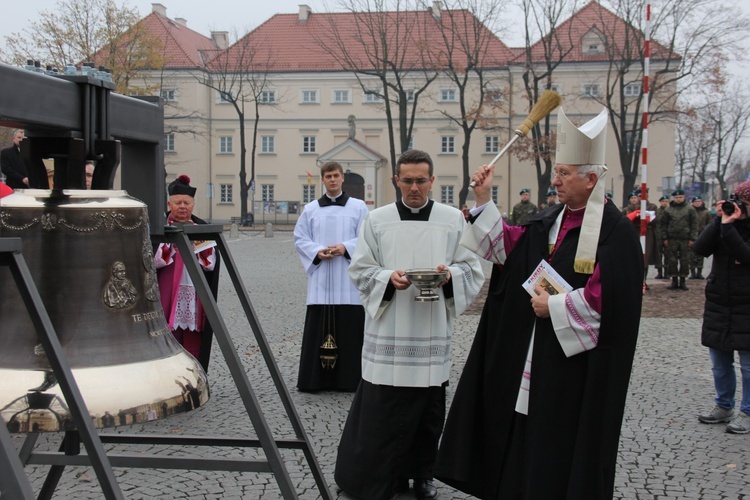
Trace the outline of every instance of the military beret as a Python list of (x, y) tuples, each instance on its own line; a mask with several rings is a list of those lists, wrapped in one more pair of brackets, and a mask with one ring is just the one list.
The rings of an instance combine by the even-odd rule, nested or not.
[(695, 195), (697, 196), (692, 197), (691, 202), (698, 201), (696, 200), (701, 200), (702, 202), (702, 197), (698, 195)]
[(681, 195), (685, 195), (685, 194), (684, 190), (680, 189), (676, 189), (676, 190), (672, 192), (672, 196)]
[(530, 190), (528, 188), (524, 188), (520, 191), (519, 195), (522, 194), (526, 193), (530, 193)]
[(634, 191), (629, 193), (628, 197), (639, 196), (639, 194)]
[(556, 190), (552, 189), (551, 189), (547, 192), (547, 196), (555, 196), (557, 195)]
[(664, 195), (659, 198), (659, 201), (668, 200), (669, 200), (669, 197), (665, 195)]

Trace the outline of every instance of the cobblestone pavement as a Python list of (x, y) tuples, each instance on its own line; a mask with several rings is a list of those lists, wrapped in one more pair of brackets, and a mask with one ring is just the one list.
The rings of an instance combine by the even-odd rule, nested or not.
[[(703, 282), (690, 280), (691, 292), (666, 291), (666, 281), (649, 280), (652, 289), (645, 295), (650, 313), (644, 313), (622, 433), (615, 492), (615, 499), (699, 498), (710, 499), (750, 499), (750, 435), (741, 436), (724, 433), (724, 425), (704, 425), (697, 422), (696, 414), (713, 406), (712, 380), (707, 351), (699, 343)], [(291, 233), (277, 231), (272, 238), (248, 230), (229, 244), (262, 326), (332, 491), (342, 499), (333, 480), (337, 443), (353, 395), (327, 392), (318, 394), (297, 393), (295, 386), (305, 307), (305, 276), (294, 250)], [(119, 468), (114, 470), (125, 496), (132, 499), (168, 498), (243, 499), (276, 499), (281, 497), (274, 477), (268, 474)], [(211, 399), (204, 407), (188, 413), (140, 425), (120, 427), (102, 432), (213, 435), (254, 437), (254, 432), (216, 345), (209, 374)], [(265, 365), (225, 273), (218, 303), (274, 436), (278, 439), (294, 437)], [(98, 499), (102, 497), (94, 471), (89, 467), (70, 467), (65, 469), (55, 499)], [(226, 457), (258, 457), (259, 450), (106, 445), (114, 451), (173, 455), (190, 454)], [(451, 387), (455, 387), (479, 319), (479, 306), (457, 320)], [(318, 499), (318, 492), (301, 451), (281, 450), (286, 465), (301, 499)], [(26, 470), (37, 493), (49, 468), (27, 465)], [(37, 449), (58, 449), (60, 436), (52, 433), (41, 438)], [(440, 499), (463, 499), (469, 497), (439, 483)], [(20, 448), (23, 436), (15, 435), (14, 440)], [(550, 425), (555, 425), (554, 415), (550, 415)]]

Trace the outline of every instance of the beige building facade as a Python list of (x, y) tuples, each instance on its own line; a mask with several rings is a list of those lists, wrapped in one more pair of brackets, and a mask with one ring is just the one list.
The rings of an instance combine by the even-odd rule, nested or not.
[[(318, 166), (332, 159), (343, 164), (347, 176), (346, 191), (364, 200), (371, 209), (395, 201), (389, 150), (388, 126), (383, 102), (363, 90), (363, 78), (345, 70), (302, 71), (293, 69), (269, 71), (260, 101), (255, 158), (254, 192), (250, 192), (248, 206), (256, 222), (294, 223), (306, 203), (323, 195)], [(154, 72), (151, 78), (159, 81), (160, 94), (165, 101), (165, 166), (168, 183), (181, 174), (188, 174), (197, 188), (196, 214), (212, 222), (227, 222), (240, 214), (240, 131), (238, 115), (233, 104), (222, 99), (220, 92), (203, 84), (208, 74), (204, 67), (185, 65)], [(436, 166), (432, 199), (457, 207), (462, 186), (461, 154), (464, 141), (462, 130), (445, 115), (456, 116), (460, 113), (456, 87), (443, 75), (431, 83), (418, 100), (411, 147), (429, 152)], [(486, 72), (490, 88), (496, 89), (499, 97), (489, 113), (496, 118), (472, 133), (470, 152), (471, 169), (490, 161), (529, 112), (522, 81), (523, 67), (509, 64)], [(595, 116), (603, 108), (597, 101), (597, 89), (603, 89), (608, 64), (601, 62), (565, 62), (555, 72), (551, 87), (561, 95), (566, 113), (572, 121), (581, 123)], [(537, 177), (534, 165), (507, 153), (498, 163), (494, 198), (502, 212), (517, 203), (519, 189), (532, 188), (532, 201), (537, 199)], [(661, 185), (661, 178), (673, 173), (675, 136), (673, 125), (658, 122), (649, 128), (649, 186)], [(614, 134), (610, 132), (607, 145), (609, 173), (605, 184), (619, 206), (623, 183)], [(245, 102), (246, 178), (250, 183), (255, 111), (255, 102)], [(215, 32), (211, 39), (218, 46), (227, 35)], [(414, 87), (419, 88), (423, 73), (414, 72)], [(184, 21), (174, 24), (177, 30), (188, 30)], [(301, 8), (299, 16), (318, 15)], [(150, 15), (167, 15), (164, 7)]]

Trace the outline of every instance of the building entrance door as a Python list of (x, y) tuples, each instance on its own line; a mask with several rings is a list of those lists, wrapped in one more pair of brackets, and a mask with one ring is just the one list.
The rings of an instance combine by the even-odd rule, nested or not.
[(349, 172), (345, 174), (345, 181), (343, 185), (343, 191), (347, 193), (348, 196), (364, 200), (365, 193), (364, 190), (364, 178), (356, 173)]

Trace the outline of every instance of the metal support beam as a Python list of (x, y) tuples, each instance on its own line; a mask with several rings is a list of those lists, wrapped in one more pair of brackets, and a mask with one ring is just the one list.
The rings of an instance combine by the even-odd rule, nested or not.
[[(97, 158), (97, 165), (107, 166), (95, 172), (94, 189), (110, 189), (114, 180), (117, 164), (113, 155), (120, 154), (121, 184), (128, 193), (147, 204), (153, 234), (160, 234), (165, 223), (165, 175), (163, 158), (164, 110), (160, 98), (155, 96), (132, 97), (111, 93), (112, 83), (89, 77), (49, 76), (0, 63), (0, 125), (25, 129), (28, 137), (49, 140), (75, 139), (83, 141), (82, 150), (74, 149), (76, 157)], [(38, 158), (26, 166), (30, 168), (29, 177), (33, 187), (46, 187), (46, 174)], [(79, 171), (75, 170), (60, 177), (70, 179), (74, 186), (78, 183)], [(26, 154), (31, 158), (40, 157), (33, 150)], [(115, 140), (122, 146), (113, 146)], [(84, 167), (76, 163), (75, 169)]]
[(316, 458), (309, 440), (294, 406), (290, 395), (261, 326), (223, 235), (222, 225), (187, 224), (165, 228), (164, 240), (177, 245), (187, 270), (202, 304), (244, 404), (275, 475), (280, 488), (285, 498), (296, 498), (288, 473), (283, 464), (277, 445), (267, 424), (222, 317), (192, 248), (191, 240), (215, 240), (223, 260), (225, 268), (230, 277), (279, 395), (298, 439), (304, 442), (302, 449), (318, 486), (322, 498), (329, 499), (333, 498)]

